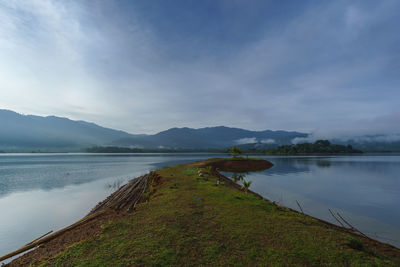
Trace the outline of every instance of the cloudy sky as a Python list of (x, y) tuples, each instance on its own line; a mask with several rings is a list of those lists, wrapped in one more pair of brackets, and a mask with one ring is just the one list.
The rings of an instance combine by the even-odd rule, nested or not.
[(200, 127), (222, 125), (258, 130), (277, 129), (332, 133), (346, 132), (351, 133), (400, 132), (400, 0), (327, 1), (323, 0), (307, 1), (184, 0), (180, 1), (150, 0), (105, 1), (0, 0), (0, 108), (13, 110), (25, 114), (54, 115), (89, 121), (105, 126), (124, 130), (134, 133), (152, 133), (172, 127)]

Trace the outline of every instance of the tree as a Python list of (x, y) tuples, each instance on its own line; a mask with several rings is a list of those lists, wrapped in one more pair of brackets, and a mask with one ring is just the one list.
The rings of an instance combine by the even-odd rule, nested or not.
[(249, 181), (243, 180), (243, 187), (246, 194), (247, 194), (249, 188), (252, 182), (253, 181)]
[(244, 175), (240, 173), (234, 172), (232, 176), (233, 181), (236, 183), (241, 180), (244, 180)]
[(327, 140), (318, 140), (313, 144), (315, 145), (324, 147), (328, 147), (332, 144)]
[(230, 151), (231, 154), (235, 159), (238, 155), (242, 154), (242, 151), (240, 150), (241, 149), (235, 146), (232, 146), (232, 147)]

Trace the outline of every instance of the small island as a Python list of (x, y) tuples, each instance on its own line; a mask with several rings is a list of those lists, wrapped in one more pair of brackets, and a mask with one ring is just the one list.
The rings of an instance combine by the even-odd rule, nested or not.
[(327, 140), (318, 140), (313, 143), (305, 143), (289, 145), (278, 146), (277, 148), (268, 150), (266, 152), (267, 154), (280, 155), (305, 155), (316, 154), (314, 155), (321, 154), (358, 154), (363, 153), (362, 151), (354, 148), (350, 145), (344, 146), (345, 145), (332, 144)]

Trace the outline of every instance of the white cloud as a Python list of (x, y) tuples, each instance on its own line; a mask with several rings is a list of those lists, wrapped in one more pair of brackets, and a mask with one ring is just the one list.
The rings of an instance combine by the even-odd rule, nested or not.
[(314, 142), (316, 140), (314, 136), (310, 135), (308, 136), (310, 137), (296, 137), (291, 140), (292, 145), (293, 144), (296, 144), (310, 142)]
[(389, 135), (384, 135), (368, 136), (364, 136), (349, 138), (356, 142), (361, 143), (368, 142), (366, 143), (377, 142), (389, 143), (392, 142), (399, 142), (400, 140), (400, 134), (391, 134)]
[[(395, 1), (378, 2), (371, 6), (361, 3), (325, 2), (312, 5), (304, 12), (285, 19), (271, 30), (258, 32), (258, 38), (243, 44), (235, 43), (235, 48), (222, 46), (210, 47), (213, 52), (200, 57), (186, 58), (181, 51), (192, 44), (182, 36), (175, 43), (167, 43), (158, 36), (155, 31), (135, 14), (136, 9), (130, 9), (128, 15), (111, 2), (97, 2), (93, 4), (72, 1), (39, 0), (35, 1), (0, 1), (0, 107), (20, 112), (47, 115), (51, 114), (92, 121), (105, 126), (127, 130), (134, 133), (152, 133), (174, 126), (198, 127), (224, 125), (258, 130), (275, 129), (313, 131), (315, 136), (345, 134), (335, 129), (354, 129), (354, 133), (372, 131), (395, 131), (400, 124), (372, 120), (397, 111), (400, 91), (388, 76), (391, 61), (398, 62), (388, 44), (400, 41), (389, 27), (392, 23), (388, 20), (399, 8)], [(361, 127), (362, 121), (374, 122)], [(239, 142), (257, 141), (252, 139)]]
[(254, 137), (250, 137), (252, 138), (243, 138), (236, 140), (235, 139), (235, 143), (240, 145), (247, 144), (257, 143), (257, 139)]

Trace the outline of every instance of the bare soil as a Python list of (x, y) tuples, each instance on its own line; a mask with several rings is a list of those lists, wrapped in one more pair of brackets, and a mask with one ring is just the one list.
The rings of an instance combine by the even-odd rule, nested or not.
[(218, 160), (214, 161), (206, 162), (206, 166), (211, 166), (215, 168), (220, 171), (235, 172), (243, 172), (260, 171), (268, 169), (272, 167), (273, 165), (272, 163), (266, 160), (258, 159), (256, 160), (252, 159), (236, 158), (232, 158), (234, 159), (222, 160)]

